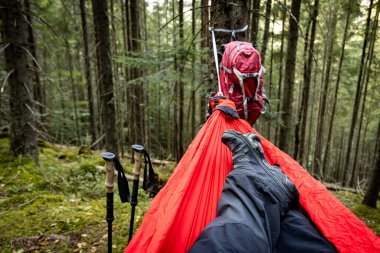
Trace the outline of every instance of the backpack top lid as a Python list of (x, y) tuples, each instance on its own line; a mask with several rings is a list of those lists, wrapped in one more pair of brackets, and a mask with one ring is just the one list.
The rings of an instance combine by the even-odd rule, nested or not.
[(253, 47), (251, 43), (238, 41), (233, 41), (225, 45), (225, 49), (222, 60), (221, 65), (226, 68), (233, 71), (234, 68), (236, 68), (242, 73), (259, 73), (261, 66), (261, 58), (259, 52)]

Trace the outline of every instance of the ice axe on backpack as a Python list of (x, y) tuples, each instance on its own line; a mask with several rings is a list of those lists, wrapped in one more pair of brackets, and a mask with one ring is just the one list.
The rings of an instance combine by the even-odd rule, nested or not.
[(217, 47), (216, 45), (215, 32), (231, 33), (231, 40), (233, 41), (237, 40), (237, 33), (246, 31), (248, 27), (248, 25), (246, 25), (246, 26), (240, 29), (230, 29), (218, 28), (210, 27), (209, 30), (211, 32), (212, 36), (213, 53), (217, 75), (218, 81), (218, 90), (215, 96), (210, 95), (210, 98), (208, 112), (208, 116), (210, 116), (212, 112), (219, 103), (220, 100), (226, 99), (222, 91), (220, 78), (219, 71), (219, 64)]
[(215, 32), (220, 32), (231, 33), (231, 38), (233, 41), (237, 39), (237, 33), (246, 31), (248, 27), (248, 25), (246, 25), (246, 26), (240, 29), (226, 29), (218, 28), (216, 29), (212, 27), (209, 28), (210, 33), (211, 31), (212, 37), (213, 53), (214, 57), (215, 65), (217, 73), (218, 83), (218, 90), (216, 94), (217, 97), (223, 97), (224, 95), (221, 88), (221, 83), (219, 75), (219, 68), (218, 53), (217, 49), (215, 36)]
[(216, 95), (217, 96), (224, 96), (221, 89), (221, 84), (219, 74), (219, 68), (218, 63), (219, 65), (218, 57), (218, 53), (217, 49), (215, 36), (215, 32), (220, 32), (231, 33), (231, 38), (232, 40), (236, 40), (237, 38), (237, 33), (246, 31), (248, 27), (248, 25), (246, 25), (246, 26), (240, 29), (224, 29), (220, 28), (216, 29), (212, 27), (209, 28), (210, 33), (211, 31), (212, 37), (213, 52), (215, 64), (217, 73), (218, 81), (218, 91)]
[(117, 157), (113, 153), (109, 152), (102, 153), (102, 157), (105, 161), (106, 175), (106, 179), (105, 183), (107, 192), (106, 203), (106, 220), (108, 224), (108, 253), (112, 253), (112, 223), (114, 219), (114, 174), (115, 176), (114, 168), (116, 168), (118, 175), (118, 186), (120, 198), (122, 203), (130, 201), (130, 195), (129, 191), (128, 182), (123, 169)]

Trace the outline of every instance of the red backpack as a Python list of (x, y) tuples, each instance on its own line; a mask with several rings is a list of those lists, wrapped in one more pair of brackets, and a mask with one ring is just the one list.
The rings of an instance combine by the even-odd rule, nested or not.
[(250, 43), (238, 41), (233, 41), (225, 45), (225, 47), (221, 63), (219, 76), (221, 85), (221, 90), (224, 96), (234, 102), (240, 118), (246, 119), (251, 125), (253, 125), (264, 109), (265, 102), (269, 102), (266, 97), (265, 93), (263, 77), (262, 76), (266, 69), (261, 64), (261, 58), (259, 53)]

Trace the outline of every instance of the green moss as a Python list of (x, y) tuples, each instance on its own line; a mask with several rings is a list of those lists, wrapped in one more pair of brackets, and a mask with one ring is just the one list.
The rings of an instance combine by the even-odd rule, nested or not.
[(346, 207), (351, 208), (361, 202), (362, 198), (361, 196), (355, 193), (344, 191), (334, 191), (332, 192)]
[(380, 209), (378, 208), (372, 208), (365, 205), (359, 204), (354, 206), (351, 209), (356, 216), (360, 219), (370, 228), (379, 236), (380, 236)]
[(95, 164), (89, 161), (83, 161), (80, 165), (79, 170), (80, 168), (81, 173), (89, 173), (93, 175), (96, 175), (98, 171)]
[(75, 159), (77, 155), (78, 154), (74, 151), (69, 151), (67, 152), (66, 153), (66, 159), (67, 161), (71, 161)]
[[(356, 194), (351, 192), (341, 191), (331, 192), (347, 207), (360, 219), (379, 236), (380, 234), (380, 209), (372, 208), (361, 204), (363, 197), (361, 194)], [(376, 206), (380, 207), (380, 201), (378, 201)]]

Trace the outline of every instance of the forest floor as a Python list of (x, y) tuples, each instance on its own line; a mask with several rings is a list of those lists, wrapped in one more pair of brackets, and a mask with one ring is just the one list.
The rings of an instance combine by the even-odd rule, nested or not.
[[(106, 252), (107, 242), (107, 225), (105, 219), (106, 214), (105, 203), (105, 172), (101, 169), (104, 164), (99, 152), (95, 152), (83, 147), (71, 147), (56, 145), (39, 141), (40, 163), (39, 167), (29, 159), (20, 157), (14, 158), (8, 155), (9, 145), (9, 138), (0, 138), (0, 252)], [(362, 196), (354, 193), (341, 191), (333, 193), (379, 236), (380, 234), (380, 210), (367, 207), (360, 204)], [(116, 188), (114, 209), (115, 217), (113, 224), (113, 242), (114, 252), (122, 252), (126, 245), (129, 231), (130, 209), (129, 203), (121, 205)], [(140, 188), (135, 220), (135, 230), (139, 225), (152, 199)], [(167, 180), (174, 168), (175, 164), (166, 163), (161, 166), (156, 165), (154, 168), (162, 180)], [(131, 174), (132, 166), (130, 159), (123, 159), (122, 164), (127, 172)]]

